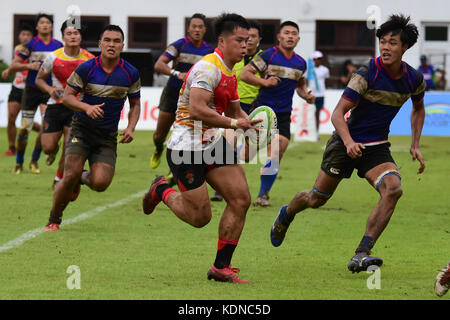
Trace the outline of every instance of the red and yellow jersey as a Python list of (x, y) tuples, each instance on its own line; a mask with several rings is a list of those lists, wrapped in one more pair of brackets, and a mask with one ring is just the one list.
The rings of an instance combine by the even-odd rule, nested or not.
[(230, 69), (224, 64), (222, 52), (217, 48), (214, 53), (207, 55), (194, 65), (188, 73), (180, 92), (175, 122), (173, 126), (173, 132), (168, 144), (168, 148), (175, 150), (187, 150), (194, 151), (203, 150), (209, 146), (220, 137), (219, 129), (209, 127), (198, 121), (194, 121), (190, 116), (189, 110), (190, 98), (190, 92), (192, 88), (200, 88), (211, 92), (211, 97), (207, 106), (212, 109), (221, 114), (225, 111), (230, 103), (239, 101), (235, 71)]
[[(74, 57), (68, 56), (65, 52), (63, 47), (50, 53), (46, 58), (44, 62), (41, 67), (45, 73), (51, 74), (53, 87), (59, 88), (63, 91), (66, 86), (67, 80), (75, 69), (82, 63), (95, 57), (94, 55), (90, 53), (86, 50), (81, 48), (78, 55)], [(48, 104), (62, 103), (62, 101), (55, 101), (53, 98), (49, 98)]]
[[(15, 78), (13, 82), (13, 84), (16, 88), (23, 89), (25, 88), (25, 84), (28, 72), (28, 70), (23, 70), (25, 71), (16, 72)], [(18, 55), (22, 47), (22, 44), (20, 44), (15, 47), (15, 55)], [(24, 63), (28, 63), (28, 60), (25, 60)]]

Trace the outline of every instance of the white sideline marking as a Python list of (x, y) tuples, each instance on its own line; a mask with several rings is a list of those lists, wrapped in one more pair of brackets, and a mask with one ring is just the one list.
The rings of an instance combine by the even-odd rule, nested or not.
[[(81, 214), (73, 218), (66, 220), (61, 223), (61, 226), (63, 226), (82, 221), (92, 217), (110, 208), (120, 206), (136, 198), (143, 196), (146, 190), (137, 193), (129, 196), (118, 201), (114, 203), (103, 206), (100, 206), (88, 211)], [(12, 240), (0, 246), (0, 253), (20, 246), (25, 242), (34, 238), (43, 233), (45, 228), (41, 227), (36, 229), (31, 230)]]

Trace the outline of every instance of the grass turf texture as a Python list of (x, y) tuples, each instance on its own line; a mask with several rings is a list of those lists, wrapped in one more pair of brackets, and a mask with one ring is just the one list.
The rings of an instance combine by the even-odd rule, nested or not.
[[(427, 166), (424, 175), (417, 175), (418, 163), (412, 162), (409, 153), (410, 137), (391, 137), (393, 155), (403, 176), (402, 183), (404, 193), (388, 226), (374, 248), (374, 254), (383, 258), (385, 263), (381, 270), (381, 290), (369, 290), (366, 286), (370, 273), (353, 274), (347, 270), (347, 264), (364, 233), (367, 217), (378, 200), (378, 195), (366, 181), (354, 175), (341, 183), (332, 199), (322, 208), (306, 211), (296, 217), (281, 248), (271, 247), (269, 236), (271, 226), (280, 206), (289, 202), (297, 191), (311, 188), (319, 168), (327, 136), (322, 136), (320, 143), (293, 144), (282, 161), (279, 176), (270, 194), (271, 208), (249, 208), (245, 227), (232, 261), (233, 265), (241, 268), (240, 276), (251, 281), (251, 285), (232, 285), (206, 280), (206, 273), (214, 261), (217, 245), (217, 228), (225, 203), (212, 203), (213, 219), (202, 229), (193, 228), (179, 220), (161, 203), (150, 217), (141, 212), (141, 197), (134, 198), (125, 204), (109, 208), (88, 219), (62, 227), (60, 231), (43, 233), (17, 247), (0, 253), (0, 299), (298, 299), (439, 299), (434, 295), (433, 284), (437, 272), (449, 260), (450, 219), (448, 193), (450, 186), (448, 158), (450, 154), (450, 138), (423, 137), (421, 147)], [(51, 167), (45, 166), (45, 157), (40, 158), (41, 175), (34, 175), (27, 169), (35, 136), (32, 132), (25, 159), (24, 171), (20, 176), (10, 173), (15, 163), (14, 157), (0, 158), (0, 216), (1, 221), (0, 246), (31, 230), (45, 226), (52, 200), (51, 183), (56, 171), (56, 162)], [(107, 192), (97, 193), (84, 186), (77, 201), (69, 204), (64, 214), (64, 221), (95, 208), (111, 204), (147, 189), (156, 173), (167, 174), (168, 168), (165, 160), (156, 171), (149, 168), (149, 159), (152, 153), (152, 132), (138, 131), (132, 144), (119, 146), (116, 175)], [(244, 165), (253, 201), (259, 189), (259, 173), (261, 165)], [(70, 265), (80, 266), (81, 290), (69, 290), (65, 284), (69, 276), (66, 271)], [(0, 131), (0, 145), (6, 150), (6, 133), (4, 127)]]

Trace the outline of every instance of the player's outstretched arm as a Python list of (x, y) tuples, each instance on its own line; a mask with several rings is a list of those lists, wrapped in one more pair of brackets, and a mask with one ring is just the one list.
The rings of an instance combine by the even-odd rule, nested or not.
[(62, 100), (64, 105), (73, 110), (81, 112), (85, 112), (89, 117), (95, 120), (103, 118), (104, 112), (101, 107), (105, 104), (95, 105), (90, 105), (80, 101), (77, 96), (79, 92), (71, 87), (72, 86), (67, 85), (64, 91), (63, 100)]
[(424, 172), (425, 168), (425, 163), (422, 155), (419, 149), (419, 145), (425, 117), (425, 111), (423, 99), (417, 102), (413, 101), (413, 106), (411, 116), (411, 120), (412, 142), (410, 152), (412, 156), (413, 161), (418, 160), (420, 164), (420, 166), (418, 170), (418, 174)]
[(338, 134), (342, 140), (347, 149), (347, 154), (352, 158), (356, 158), (361, 157), (362, 153), (361, 149), (365, 149), (364, 145), (360, 143), (356, 143), (351, 136), (345, 119), (345, 115), (354, 105), (354, 103), (342, 97), (341, 97), (332, 115), (331, 120)]
[(134, 99), (129, 99), (130, 108), (128, 118), (128, 125), (126, 129), (122, 131), (120, 135), (122, 136), (121, 141), (120, 139), (119, 143), (130, 143), (134, 138), (134, 134), (135, 128), (139, 119), (140, 113), (140, 98), (136, 98)]
[(305, 77), (302, 77), (298, 82), (298, 84), (296, 90), (297, 94), (306, 101), (306, 102), (310, 104), (314, 104), (315, 102), (315, 97), (311, 92), (311, 90), (308, 90), (306, 81)]
[(9, 72), (11, 73), (15, 72), (19, 72), (27, 70), (39, 70), (40, 66), (40, 62), (38, 62), (24, 63), (24, 59), (17, 55), (16, 55), (13, 60), (10, 67), (9, 68)]

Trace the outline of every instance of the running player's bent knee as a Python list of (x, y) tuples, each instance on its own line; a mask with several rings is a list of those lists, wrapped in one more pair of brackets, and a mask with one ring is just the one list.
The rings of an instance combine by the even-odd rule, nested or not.
[(332, 195), (332, 193), (328, 193), (318, 190), (320, 189), (314, 188), (313, 189), (311, 192), (310, 203), (310, 207), (313, 208), (318, 208), (324, 205)]

